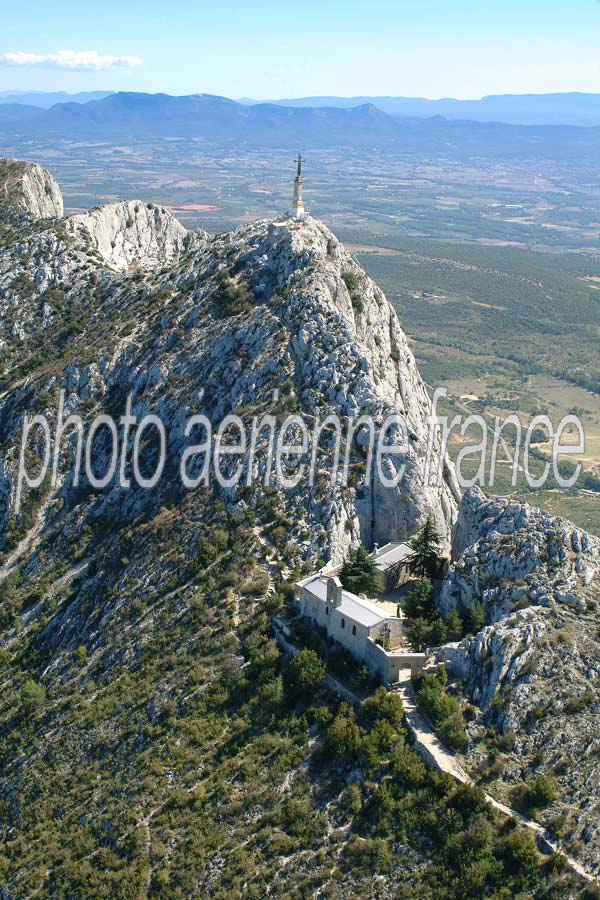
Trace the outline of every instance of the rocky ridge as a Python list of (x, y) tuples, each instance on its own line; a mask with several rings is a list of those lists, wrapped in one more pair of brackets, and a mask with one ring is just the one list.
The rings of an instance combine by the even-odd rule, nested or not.
[(49, 172), (36, 164), (5, 158), (0, 160), (0, 221), (4, 220), (13, 222), (32, 221), (54, 218), (61, 218), (63, 214), (63, 201), (61, 192), (57, 182)]
[[(302, 412), (312, 419), (332, 413), (348, 419), (368, 414), (381, 423), (387, 413), (397, 412), (406, 418), (411, 444), (403, 457), (386, 457), (388, 475), (405, 463), (407, 476), (396, 490), (383, 488), (376, 470), (368, 490), (357, 483), (350, 503), (335, 485), (330, 497), (316, 501), (297, 494), (290, 502), (309, 509), (308, 523), (327, 523), (326, 543), (305, 551), (341, 556), (351, 541), (382, 541), (410, 536), (427, 514), (433, 514), (439, 531), (448, 541), (459, 493), (449, 463), (439, 461), (440, 445), (435, 442), (432, 470), (444, 469), (442, 485), (424, 484), (428, 431), (429, 399), (396, 316), (384, 296), (323, 224), (310, 219), (301, 230), (274, 230), (263, 221), (224, 236), (189, 235), (166, 211), (139, 202), (113, 205), (27, 235), (0, 254), (0, 303), (3, 311), (5, 351), (15, 336), (21, 344), (12, 357), (26, 356), (33, 336), (40, 342), (76, 302), (83, 330), (104, 317), (116, 316), (120, 328), (133, 312), (130, 299), (155, 300), (153, 321), (135, 321), (136, 342), (114, 345), (112, 327), (100, 334), (94, 358), (83, 363), (74, 351), (63, 376), (36, 379), (46, 392), (65, 387), (69, 394), (69, 412), (78, 411), (82, 402), (98, 402), (116, 388), (132, 387), (137, 412), (155, 403), (172, 433), (172, 451), (181, 450), (183, 418), (193, 403), (205, 402), (212, 419), (269, 403), (275, 388), (289, 398), (290, 411)], [(233, 289), (247, 288), (253, 300), (242, 312), (225, 317), (213, 308), (218, 278), (231, 272)], [(10, 473), (10, 437), (15, 438), (24, 408), (16, 391), (4, 401), (4, 417), (17, 404), (10, 431), (5, 433), (3, 508), (6, 522), (15, 488)], [(172, 264), (154, 277), (148, 274), (164, 257)], [(109, 492), (110, 504), (132, 503)], [(354, 305), (346, 280), (353, 285)]]
[[(10, 553), (42, 515), (43, 527), (24, 564), (26, 573), (39, 570), (38, 546), (52, 555), (87, 523), (111, 520), (114, 531), (156, 514), (164, 504), (183, 500), (178, 464), (187, 443), (185, 425), (192, 413), (205, 412), (216, 429), (225, 416), (235, 412), (246, 422), (266, 413), (302, 415), (309, 426), (334, 414), (345, 423), (367, 414), (379, 426), (390, 413), (403, 416), (409, 428), (408, 450), (383, 457), (388, 476), (405, 465), (405, 476), (397, 488), (385, 487), (375, 466), (367, 473), (366, 435), (359, 431), (352, 446), (349, 484), (332, 483), (329, 467), (336, 453), (332, 435), (322, 436), (315, 482), (283, 491), (275, 487), (281, 516), (287, 523), (286, 554), (303, 565), (313, 566), (321, 559), (341, 559), (351, 543), (407, 539), (430, 514), (448, 546), (459, 494), (451, 464), (441, 458), (439, 436), (434, 439), (431, 470), (444, 472), (441, 485), (425, 479), (429, 431), (429, 398), (395, 313), (379, 289), (324, 224), (310, 218), (300, 229), (257, 222), (225, 235), (189, 234), (163, 210), (140, 203), (115, 204), (76, 218), (6, 230), (0, 258), (0, 338), (4, 343), (4, 392), (0, 399), (0, 516), (5, 553)], [(26, 491), (21, 515), (15, 515), (16, 469), (23, 416), (41, 411), (55, 425), (59, 392), (65, 391), (65, 414), (80, 414), (86, 426), (99, 414), (123, 415), (128, 394), (136, 417), (152, 412), (162, 419), (168, 435), (168, 456), (163, 477), (154, 491), (110, 484), (100, 492), (73, 483), (75, 443), (72, 436), (60, 448), (57, 486), (51, 491)], [(68, 645), (83, 628), (92, 641), (103, 641), (100, 608), (85, 624), (80, 621), (81, 599), (94, 596), (100, 574), (81, 581), (81, 598), (46, 627), (54, 646)], [(257, 478), (227, 490), (215, 490), (229, 515), (248, 518), (264, 505), (266, 446), (264, 438), (255, 461)], [(106, 470), (113, 444), (106, 435), (94, 443), (96, 472)], [(145, 463), (152, 465), (157, 448), (147, 445)], [(156, 269), (163, 250), (172, 262)], [(126, 455), (130, 464), (134, 435), (130, 435)]]
[(174, 262), (187, 250), (201, 245), (206, 239), (202, 232), (190, 233), (164, 208), (151, 203), (142, 203), (138, 201), (124, 201), (96, 208), (86, 213), (72, 216), (67, 221), (66, 226), (69, 233), (77, 236), (97, 251), (107, 264), (119, 271), (138, 269), (149, 270), (166, 266)]
[[(542, 816), (544, 822), (565, 835), (568, 848), (595, 872), (600, 866), (600, 830), (597, 813), (600, 802), (600, 746), (596, 721), (600, 710), (600, 643), (599, 612), (600, 540), (561, 518), (505, 498), (486, 499), (476, 488), (465, 494), (454, 534), (454, 551), (457, 557), (442, 588), (439, 603), (443, 612), (473, 609), (475, 604), (482, 604), (487, 625), (476, 635), (441, 649), (450, 672), (461, 681), (468, 696), (480, 711), (472, 728), (474, 738), (490, 726), (511, 738), (503, 764), (503, 773), (493, 792), (508, 800), (510, 788), (543, 772), (557, 777), (560, 795)], [(476, 739), (471, 751), (471, 763), (477, 770), (484, 758)]]
[(453, 554), (456, 560), (443, 586), (439, 602), (442, 612), (447, 613), (456, 608), (472, 609), (474, 603), (483, 602), (488, 622), (498, 621), (519, 604), (550, 606), (555, 603), (566, 604), (585, 612), (586, 606), (582, 593), (600, 572), (600, 540), (577, 528), (570, 522), (528, 505), (500, 497), (486, 499), (479, 489), (472, 489), (464, 496), (453, 536)]

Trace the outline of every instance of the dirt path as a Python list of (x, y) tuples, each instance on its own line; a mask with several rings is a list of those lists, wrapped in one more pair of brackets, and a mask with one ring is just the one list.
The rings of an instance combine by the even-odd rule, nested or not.
[[(410, 669), (402, 669), (400, 673), (400, 680), (391, 690), (400, 696), (405, 714), (406, 726), (413, 739), (416, 752), (430, 765), (440, 771), (450, 775), (461, 784), (476, 784), (462, 766), (457, 756), (445, 747), (440, 741), (431, 725), (417, 707), (412, 684)], [(493, 808), (506, 817), (514, 819), (535, 834), (539, 846), (545, 851), (551, 853), (561, 853), (567, 861), (569, 868), (587, 882), (595, 882), (597, 878), (588, 872), (574, 859), (566, 853), (555, 836), (546, 831), (540, 824), (498, 801), (488, 793), (484, 792), (486, 800)], [(363, 701), (328, 674), (324, 681), (325, 686), (356, 706)], [(292, 656), (298, 653), (299, 649), (286, 639), (278, 623), (274, 619), (273, 629), (277, 641), (284, 651)]]
[(417, 708), (411, 680), (411, 669), (402, 669), (400, 673), (400, 681), (394, 686), (393, 691), (399, 695), (404, 709), (408, 729), (415, 742), (416, 748), (421, 756), (429, 763), (439, 770), (449, 774), (461, 783), (472, 783), (472, 779), (462, 767), (456, 756), (442, 745), (432, 727)]
[(48, 503), (44, 503), (38, 510), (34, 524), (30, 531), (25, 535), (0, 568), (0, 582), (7, 578), (20, 559), (31, 546), (41, 531), (44, 525), (44, 518)]
[[(400, 672), (400, 680), (392, 689), (400, 696), (405, 713), (407, 727), (415, 742), (415, 750), (431, 765), (443, 772), (449, 774), (460, 783), (475, 785), (474, 781), (463, 768), (455, 754), (445, 748), (439, 740), (433, 728), (417, 707), (413, 690), (410, 670), (406, 669)], [(588, 882), (595, 882), (595, 877), (588, 872), (574, 859), (567, 854), (561, 846), (559, 841), (539, 824), (500, 802), (484, 791), (487, 802), (500, 813), (516, 820), (523, 826), (535, 833), (539, 845), (549, 853), (560, 852), (566, 859), (571, 870)]]

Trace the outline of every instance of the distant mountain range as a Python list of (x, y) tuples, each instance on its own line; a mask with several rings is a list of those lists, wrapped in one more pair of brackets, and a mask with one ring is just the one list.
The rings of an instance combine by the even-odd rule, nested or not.
[(18, 144), (32, 140), (101, 140), (131, 143), (156, 139), (196, 139), (216, 146), (302, 149), (325, 147), (365, 148), (455, 159), (476, 158), (501, 159), (553, 159), (597, 168), (600, 161), (600, 128), (580, 128), (568, 126), (525, 126), (446, 119), (440, 116), (429, 118), (391, 116), (371, 103), (348, 108), (329, 106), (314, 107), (288, 106), (272, 103), (250, 105), (211, 95), (172, 96), (164, 94), (117, 93), (84, 104), (73, 102), (57, 104), (46, 110), (29, 105), (0, 104), (0, 139)]
[[(432, 100), (421, 98), (390, 96), (357, 96), (353, 97), (321, 96), (274, 100), (267, 103), (246, 98), (239, 101), (242, 105), (249, 106), (271, 104), (294, 108), (335, 108), (348, 109), (359, 106), (372, 105), (392, 116), (428, 118), (438, 115), (450, 119), (458, 119), (485, 122), (500, 122), (508, 124), (539, 125), (600, 126), (600, 94), (586, 93), (552, 93), (554, 94), (490, 95), (478, 100), (459, 100), (451, 98)], [(104, 99), (114, 93), (107, 91), (84, 92), (73, 94), (62, 92), (38, 92), (0, 91), (0, 104), (15, 103), (47, 109), (59, 103), (87, 103)]]
[(83, 92), (73, 94), (69, 94), (65, 92), (50, 92), (0, 91), (0, 104), (11, 103), (22, 104), (47, 109), (58, 103), (74, 102), (77, 103), (84, 103), (105, 98), (113, 92), (105, 91)]
[[(429, 117), (440, 115), (450, 119), (464, 119), (483, 122), (501, 122), (510, 124), (535, 125), (600, 126), (600, 94), (582, 93), (557, 93), (553, 94), (498, 95), (487, 96), (479, 100), (464, 100), (448, 99), (432, 100), (417, 98), (383, 96), (379, 97), (312, 97), (277, 100), (272, 102), (288, 107), (325, 107), (348, 108), (367, 103), (372, 104), (382, 111), (394, 116)], [(255, 102), (245, 99), (246, 104)]]
[(195, 95), (176, 97), (164, 94), (116, 93), (102, 99), (82, 104), (72, 102), (57, 104), (45, 111), (29, 105), (0, 104), (0, 135), (33, 139), (57, 138), (123, 140), (146, 140), (154, 138), (194, 138), (220, 144), (233, 142), (264, 146), (270, 143), (277, 146), (307, 146), (338, 145), (350, 140), (353, 145), (390, 140), (398, 136), (398, 121), (369, 104), (351, 109), (327, 108), (288, 108), (273, 104), (244, 105), (225, 98), (208, 95)]

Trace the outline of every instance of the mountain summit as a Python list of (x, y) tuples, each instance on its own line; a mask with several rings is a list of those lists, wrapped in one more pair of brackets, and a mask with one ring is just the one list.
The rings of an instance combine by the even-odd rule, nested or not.
[[(398, 319), (383, 294), (322, 222), (261, 221), (216, 236), (188, 232), (163, 207), (135, 201), (113, 204), (67, 219), (62, 218), (62, 204), (52, 177), (30, 164), (3, 162), (0, 188), (0, 676), (14, 687), (4, 694), (1, 795), (14, 837), (0, 854), (0, 887), (8, 897), (38, 891), (45, 896), (167, 896), (161, 890), (165, 866), (153, 860), (158, 849), (151, 835), (181, 782), (185, 803), (196, 803), (196, 788), (213, 753), (227, 755), (238, 714), (223, 706), (223, 731), (208, 706), (205, 714), (197, 704), (212, 705), (213, 683), (266, 685), (256, 666), (279, 665), (265, 612), (284, 595), (287, 580), (343, 557), (350, 545), (410, 537), (430, 515), (447, 548), (459, 498), (451, 466), (433, 445), (432, 468), (443, 472), (440, 485), (426, 480), (429, 399)], [(234, 414), (244, 423), (270, 415), (276, 426), (293, 415), (311, 426), (325, 420), (314, 477), (287, 488), (268, 477), (269, 441), (260, 436), (252, 458), (248, 447), (240, 454), (245, 478), (233, 486), (202, 482), (193, 488), (182, 484), (180, 462), (196, 436), (186, 429), (191, 417), (202, 414), (215, 431)], [(336, 420), (344, 425), (365, 416), (378, 430), (390, 413), (402, 416), (408, 427), (408, 444), (402, 453), (384, 452), (380, 475), (367, 454), (369, 432), (358, 432), (349, 442), (348, 479), (332, 479)], [(193, 862), (185, 846), (186, 825), (177, 826), (183, 857), (177, 851), (168, 867), (173, 883), (187, 886), (181, 896), (218, 895), (209, 888), (213, 863)], [(161, 477), (151, 487), (140, 484), (135, 465), (149, 482), (160, 456), (156, 422), (164, 424), (166, 444)], [(115, 436), (108, 425), (151, 415), (155, 426)], [(175, 738), (171, 720), (195, 721), (194, 749)], [(60, 422), (79, 422), (86, 448), (78, 455), (78, 425), (59, 439)], [(404, 463), (407, 474), (397, 487), (382, 483)], [(251, 702), (259, 715), (270, 710), (270, 701)], [(115, 439), (121, 458), (110, 479)], [(61, 848), (68, 842), (74, 862), (66, 859)], [(19, 483), (20, 461), (30, 481)], [(194, 814), (195, 830), (206, 816)], [(241, 738), (246, 752), (253, 738)]]
[[(376, 430), (393, 414), (406, 422), (407, 443), (403, 452), (386, 453), (381, 472), (365, 449), (366, 431), (355, 434), (350, 446), (348, 483), (333, 480), (326, 467), (335, 459), (335, 438), (327, 431), (320, 436), (320, 466), (311, 481), (286, 492), (270, 486), (290, 523), (287, 537), (298, 560), (341, 559), (350, 544), (408, 539), (429, 515), (447, 548), (459, 498), (451, 464), (441, 458), (437, 435), (430, 450), (430, 401), (395, 313), (383, 294), (324, 224), (308, 217), (302, 224), (258, 222), (221, 236), (187, 232), (165, 209), (140, 202), (113, 204), (64, 220), (57, 217), (33, 222), (46, 191), (40, 181), (40, 198), (31, 198), (31, 228), (5, 225), (0, 259), (1, 327), (5, 393), (0, 411), (0, 510), (6, 554), (13, 551), (35, 522), (41, 529), (27, 552), (34, 555), (46, 534), (68, 533), (100, 517), (110, 520), (116, 530), (156, 515), (163, 505), (183, 502), (177, 462), (186, 445), (185, 424), (195, 412), (206, 415), (216, 430), (224, 417), (235, 414), (249, 421), (262, 414), (303, 416), (312, 425), (333, 416), (342, 424), (368, 417)], [(19, 439), (25, 414), (34, 410), (54, 420), (61, 391), (67, 393), (69, 414), (81, 416), (85, 428), (98, 415), (120, 414), (129, 395), (134, 417), (150, 411), (160, 416), (169, 435), (164, 475), (154, 490), (125, 490), (111, 482), (98, 492), (89, 483), (72, 488), (73, 438), (60, 448), (57, 484), (50, 490), (25, 490), (21, 511), (15, 509)], [(244, 483), (219, 493), (231, 516), (252, 512), (258, 525), (263, 524), (264, 487), (249, 476)], [(97, 470), (106, 469), (111, 442), (101, 432), (95, 445)], [(397, 487), (385, 486), (403, 466), (406, 472)], [(427, 463), (432, 473), (442, 472), (440, 483), (426, 476)]]
[[(552, 896), (576, 896), (579, 883), (555, 855), (543, 865), (533, 838), (499, 820), (480, 789), (428, 770), (410, 746), (400, 696), (375, 687), (365, 666), (329, 646), (328, 657), (368, 697), (363, 701), (343, 688), (356, 710), (323, 687), (324, 665), (310, 649), (286, 662), (273, 639), (270, 614), (286, 605), (301, 578), (348, 557), (350, 548), (408, 539), (428, 520), (448, 553), (453, 536), (456, 559), (440, 595), (446, 611), (478, 624), (479, 633), (438, 650), (462, 676), (474, 704), (465, 736), (471, 769), (498, 779), (501, 747), (509, 784), (552, 762), (560, 781), (541, 772), (537, 790), (581, 804), (585, 778), (598, 780), (593, 710), (597, 710), (598, 643), (592, 626), (598, 544), (572, 527), (514, 503), (467, 494), (457, 522), (459, 495), (453, 468), (430, 421), (431, 403), (397, 316), (381, 291), (324, 224), (311, 217), (252, 222), (226, 234), (188, 233), (163, 207), (139, 201), (116, 203), (65, 219), (55, 179), (35, 165), (8, 160), (0, 163), (0, 762), (3, 841), (0, 847), (0, 892), (3, 897), (230, 898), (296, 897), (309, 884), (331, 898), (462, 897), (470, 895), (548, 897), (547, 884), (559, 879)], [(596, 867), (596, 853), (578, 846), (597, 835), (592, 808), (579, 826), (574, 815), (561, 825), (572, 852)], [(577, 697), (564, 690), (576, 646)], [(562, 730), (578, 753), (575, 761), (562, 752)], [(549, 694), (535, 667), (554, 673)], [(571, 712), (580, 717), (578, 735), (564, 724)], [(458, 696), (440, 695), (459, 713)]]

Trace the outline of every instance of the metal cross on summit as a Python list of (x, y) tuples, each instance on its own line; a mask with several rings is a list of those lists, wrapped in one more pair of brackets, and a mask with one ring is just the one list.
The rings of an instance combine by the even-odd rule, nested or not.
[(297, 219), (303, 219), (305, 214), (303, 199), (303, 189), (302, 166), (304, 161), (300, 153), (298, 154), (297, 161), (297, 175), (294, 182), (294, 197), (293, 206), (291, 210), (291, 216)]

